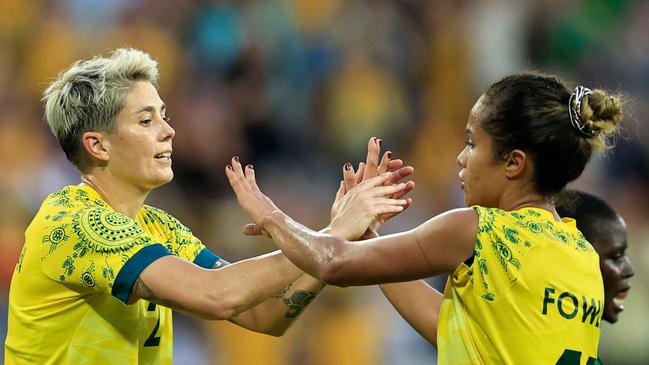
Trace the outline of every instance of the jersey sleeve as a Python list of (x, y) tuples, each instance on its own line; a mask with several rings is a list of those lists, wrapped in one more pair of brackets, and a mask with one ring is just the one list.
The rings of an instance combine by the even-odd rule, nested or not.
[(522, 259), (525, 250), (520, 250), (518, 245), (524, 246), (524, 242), (519, 242), (516, 230), (510, 227), (507, 223), (506, 213), (500, 210), (480, 207), (473, 207), (479, 215), (479, 225), (474, 250), (474, 259), (471, 265), (474, 288), (474, 293), (487, 301), (495, 301), (501, 296), (505, 296), (509, 294), (511, 286), (521, 279)]
[(146, 206), (147, 212), (150, 221), (158, 221), (168, 230), (169, 236), (169, 240), (167, 243), (167, 247), (174, 255), (194, 263), (204, 268), (212, 268), (216, 262), (221, 258), (211, 252), (202, 242), (201, 240), (194, 235), (190, 229), (183, 224), (176, 218), (164, 211), (150, 206)]
[(200, 239), (193, 235), (190, 229), (183, 225), (181, 222), (174, 218), (174, 226), (175, 238), (174, 253), (180, 257), (192, 262), (204, 268), (212, 268), (220, 257), (211, 252), (202, 242)]
[(157, 242), (129, 217), (104, 207), (88, 207), (61, 216), (55, 221), (48, 221), (43, 227), (41, 266), (45, 274), (53, 280), (79, 288), (83, 291), (93, 291), (109, 293), (126, 303), (132, 286), (139, 275), (151, 262), (171, 253), (166, 247)]

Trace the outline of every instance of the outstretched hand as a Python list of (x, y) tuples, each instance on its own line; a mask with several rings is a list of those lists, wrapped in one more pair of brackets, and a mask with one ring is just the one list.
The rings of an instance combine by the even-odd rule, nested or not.
[[(345, 194), (340, 190), (336, 202), (336, 208), (337, 212), (329, 227), (332, 233), (350, 240), (355, 240), (362, 236), (371, 225), (383, 216), (391, 216), (401, 211), (410, 204), (409, 200), (396, 198), (402, 196), (409, 187), (409, 183), (397, 183), (404, 177), (412, 173), (411, 168), (402, 168), (393, 172), (386, 172), (380, 175), (365, 180), (355, 186), (349, 193)], [(244, 233), (248, 235), (270, 235), (263, 228), (263, 219), (275, 211), (279, 211), (271, 199), (262, 193), (256, 182), (254, 170), (252, 165), (248, 165), (243, 169), (238, 157), (233, 157), (230, 165), (226, 166), (225, 171), (231, 186), (237, 197), (238, 203), (254, 222), (244, 226)]]
[[(340, 208), (347, 193), (353, 191), (354, 187), (367, 180), (388, 172), (392, 173), (391, 178), (385, 181), (385, 185), (395, 184), (412, 174), (415, 169), (411, 166), (402, 167), (403, 161), (399, 159), (391, 160), (392, 154), (390, 151), (386, 151), (379, 162), (379, 157), (382, 140), (372, 136), (368, 142), (368, 150), (366, 162), (360, 162), (358, 168), (355, 172), (351, 163), (346, 163), (343, 168), (343, 178), (332, 208), (331, 217), (332, 221), (340, 212)], [(368, 237), (376, 235), (376, 230), (385, 222), (402, 211), (408, 208), (412, 203), (412, 198), (406, 198), (406, 203), (401, 211), (382, 214), (377, 217), (368, 228), (363, 237)], [(406, 188), (394, 194), (390, 197), (394, 199), (399, 199), (412, 190), (415, 186), (414, 181), (406, 181)]]
[(403, 172), (388, 172), (362, 182), (346, 194), (342, 193), (343, 183), (337, 194), (335, 205), (336, 212), (329, 226), (332, 233), (350, 240), (356, 240), (362, 236), (372, 224), (383, 216), (397, 214), (405, 209), (409, 202), (405, 199), (394, 198), (394, 196), (401, 196), (408, 187), (408, 183), (397, 183), (400, 179), (395, 181)]
[(263, 230), (262, 222), (265, 217), (274, 211), (279, 210), (275, 205), (272, 200), (262, 193), (257, 185), (254, 170), (252, 165), (248, 165), (243, 169), (238, 157), (232, 157), (231, 165), (226, 165), (225, 171), (231, 186), (237, 198), (239, 204), (242, 208), (249, 216), (255, 224), (246, 226), (246, 234), (266, 234)]

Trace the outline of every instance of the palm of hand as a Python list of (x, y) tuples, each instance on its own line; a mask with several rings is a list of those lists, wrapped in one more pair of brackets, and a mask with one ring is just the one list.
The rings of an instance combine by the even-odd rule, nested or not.
[(225, 170), (230, 184), (237, 198), (238, 203), (256, 224), (260, 225), (265, 217), (272, 213), (273, 211), (278, 210), (273, 201), (262, 192), (257, 185), (254, 172), (252, 165), (248, 165), (243, 169), (239, 161), (238, 157), (234, 157), (231, 162), (231, 165), (227, 165)]

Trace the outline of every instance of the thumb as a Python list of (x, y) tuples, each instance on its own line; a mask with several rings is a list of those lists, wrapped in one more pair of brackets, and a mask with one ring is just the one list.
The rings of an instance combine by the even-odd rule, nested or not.
[(255, 236), (264, 235), (264, 233), (263, 229), (256, 224), (254, 223), (250, 223), (243, 226), (243, 233), (246, 235), (251, 236)]

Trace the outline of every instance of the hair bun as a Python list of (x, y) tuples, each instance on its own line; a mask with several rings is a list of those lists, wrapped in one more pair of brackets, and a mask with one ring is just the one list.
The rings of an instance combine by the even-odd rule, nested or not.
[(603, 90), (595, 88), (592, 92), (584, 96), (581, 105), (580, 121), (586, 129), (598, 133), (592, 138), (588, 138), (595, 152), (604, 152), (609, 146), (608, 141), (611, 135), (615, 133), (620, 124), (622, 116), (622, 103), (620, 95), (609, 95)]

